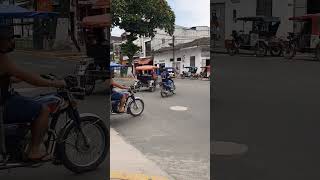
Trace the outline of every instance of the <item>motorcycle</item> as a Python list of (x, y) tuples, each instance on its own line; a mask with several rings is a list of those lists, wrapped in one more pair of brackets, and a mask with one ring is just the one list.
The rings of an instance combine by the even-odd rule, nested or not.
[[(126, 93), (125, 92), (126, 96), (125, 109), (126, 109), (125, 113), (129, 114), (135, 117), (138, 116), (139, 116), (143, 113), (144, 109), (144, 102), (141, 98), (137, 97), (135, 97), (135, 93), (136, 93), (135, 89), (132, 85)], [(111, 101), (111, 115), (122, 114), (124, 113), (119, 112), (120, 100), (114, 100), (116, 101)]]
[(176, 87), (173, 80), (169, 79), (168, 81), (170, 82), (168, 84), (170, 85), (165, 84), (162, 82), (160, 83), (161, 89), (160, 93), (161, 97), (167, 97), (171, 95), (175, 94)]
[[(80, 114), (78, 110), (76, 100), (83, 99), (85, 95), (85, 89), (77, 87), (78, 83), (75, 77), (68, 76), (64, 79), (68, 87), (59, 89), (55, 92), (40, 95), (34, 99), (48, 107), (50, 111), (50, 119), (48, 131), (44, 137), (43, 146), (48, 154), (53, 158), (45, 162), (30, 162), (27, 157), (30, 150), (31, 134), (31, 127), (30, 123), (20, 124), (5, 124), (0, 120), (0, 132), (1, 140), (0, 170), (10, 169), (22, 167), (37, 167), (49, 162), (51, 162), (55, 165), (63, 165), (68, 169), (75, 173), (82, 173), (96, 169), (105, 159), (109, 150), (109, 131), (102, 119), (95, 114), (87, 113)], [(53, 75), (44, 75), (42, 77), (52, 80), (57, 78)], [(65, 122), (61, 117), (65, 114)]]

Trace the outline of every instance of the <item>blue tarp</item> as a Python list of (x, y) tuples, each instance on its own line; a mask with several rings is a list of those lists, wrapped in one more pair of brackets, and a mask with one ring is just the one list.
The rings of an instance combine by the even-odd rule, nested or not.
[(119, 64), (111, 62), (110, 64), (110, 68), (124, 67), (126, 66)]
[(53, 17), (58, 15), (58, 13), (50, 12), (37, 12), (26, 9), (19, 6), (11, 5), (0, 5), (0, 18), (36, 18), (34, 17), (46, 18)]

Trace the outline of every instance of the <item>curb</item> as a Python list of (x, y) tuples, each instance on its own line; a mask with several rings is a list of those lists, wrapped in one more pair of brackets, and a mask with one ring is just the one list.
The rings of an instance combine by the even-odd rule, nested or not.
[(110, 168), (111, 172), (110, 175), (110, 179), (115, 180), (174, 180), (168, 173), (164, 171), (154, 162), (147, 158), (144, 154), (129, 143), (114, 129), (110, 127)]
[(133, 174), (117, 171), (111, 171), (110, 176), (110, 180), (168, 180), (170, 179), (160, 176), (151, 176), (143, 174)]

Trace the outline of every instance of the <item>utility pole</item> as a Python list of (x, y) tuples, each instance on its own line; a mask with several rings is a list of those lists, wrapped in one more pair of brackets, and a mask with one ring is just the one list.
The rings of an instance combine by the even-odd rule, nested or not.
[(175, 37), (174, 34), (172, 40), (173, 54), (173, 68), (177, 68), (174, 66), (176, 66), (175, 57)]

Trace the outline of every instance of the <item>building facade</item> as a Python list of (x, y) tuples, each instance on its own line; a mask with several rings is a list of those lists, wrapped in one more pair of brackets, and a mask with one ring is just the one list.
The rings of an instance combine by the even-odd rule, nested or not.
[(193, 41), (200, 38), (206, 37), (210, 37), (210, 28), (207, 26), (199, 26), (188, 28), (176, 25), (175, 28), (174, 37), (169, 35), (165, 31), (160, 29), (156, 30), (156, 35), (152, 38), (148, 37), (144, 37), (138, 38), (134, 43), (140, 47), (141, 47), (141, 51), (139, 53), (140, 57), (147, 57), (152, 56), (154, 51), (156, 51), (162, 48), (164, 48), (172, 46), (173, 41), (176, 45)]
[[(287, 19), (294, 16), (300, 16), (309, 13), (320, 13), (320, 4), (318, 0), (215, 0), (211, 2), (211, 17), (215, 17), (217, 19), (219, 26), (213, 29), (213, 33), (217, 36), (217, 40), (223, 40), (230, 37), (232, 30), (243, 30), (243, 23), (235, 20), (236, 18), (248, 16), (272, 16), (281, 18), (281, 24), (279, 28), (277, 36), (280, 37), (286, 37), (288, 32), (292, 32), (296, 26), (292, 22)], [(246, 23), (244, 27), (244, 31), (247, 32), (251, 29), (251, 23)]]
[(181, 75), (182, 71), (185, 71), (184, 67), (192, 66), (194, 67), (198, 67), (198, 74), (201, 70), (201, 67), (210, 65), (210, 38), (201, 38), (190, 42), (177, 45), (174, 51), (174, 59), (173, 56), (173, 48), (169, 48), (165, 47), (158, 50), (154, 52), (154, 65), (160, 67), (174, 67), (174, 65), (176, 69)]

